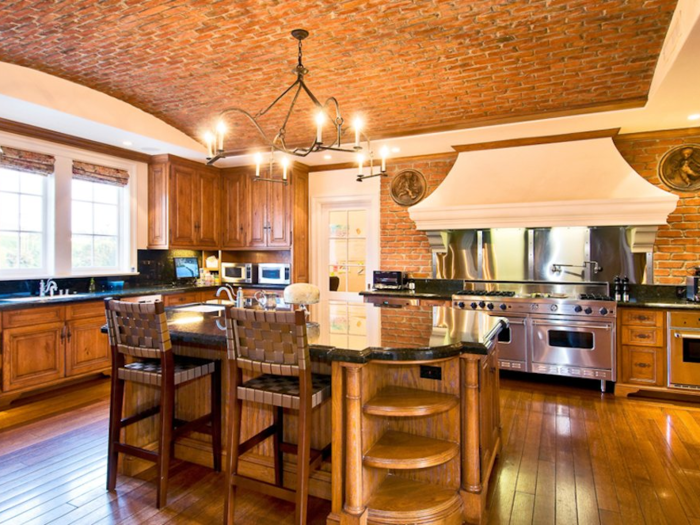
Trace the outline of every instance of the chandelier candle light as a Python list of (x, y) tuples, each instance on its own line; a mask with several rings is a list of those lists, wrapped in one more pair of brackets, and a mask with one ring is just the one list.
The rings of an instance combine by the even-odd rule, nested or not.
[[(338, 100), (332, 96), (322, 105), (306, 85), (304, 78), (308, 71), (302, 64), (302, 41), (309, 36), (308, 30), (296, 29), (291, 32), (293, 38), (298, 39), (298, 62), (293, 71), (297, 78), (294, 82), (266, 108), (254, 114), (237, 107), (230, 107), (222, 111), (215, 129), (215, 133), (207, 132), (204, 137), (207, 147), (207, 164), (211, 165), (223, 158), (239, 155), (240, 151), (224, 150), (224, 140), (227, 130), (224, 118), (235, 113), (244, 115), (255, 127), (265, 143), (270, 149), (268, 177), (261, 177), (262, 153), (256, 153), (254, 158), (256, 168), (255, 181), (279, 182), (286, 185), (288, 181), (289, 156), (305, 157), (312, 153), (323, 151), (334, 151), (357, 154), (358, 170), (357, 181), (386, 174), (386, 161), (389, 151), (386, 146), (381, 149), (381, 169), (379, 173), (373, 174), (373, 154), (369, 137), (364, 132), (362, 120), (358, 117), (353, 120), (354, 142), (352, 147), (342, 147), (342, 139), (348, 128), (343, 128), (345, 121), (341, 115)], [(308, 147), (289, 147), (286, 143), (286, 126), (294, 108), (300, 93), (305, 93), (317, 109), (315, 117), (316, 131), (314, 139)], [(281, 126), (274, 137), (270, 139), (258, 121), (290, 93), (294, 93)], [(284, 154), (280, 162), (283, 174), (282, 179), (272, 177), (275, 151)], [(332, 143), (324, 144), (323, 137), (324, 125), (330, 120), (335, 129)], [(370, 175), (364, 175), (363, 165), (367, 161), (369, 166)], [(329, 111), (335, 114), (335, 119), (328, 117)]]

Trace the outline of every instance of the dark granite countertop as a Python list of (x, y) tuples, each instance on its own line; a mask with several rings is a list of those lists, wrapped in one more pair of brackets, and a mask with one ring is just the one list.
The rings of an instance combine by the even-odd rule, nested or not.
[[(437, 307), (380, 308), (370, 305), (356, 305), (355, 316), (367, 325), (366, 335), (349, 337), (345, 341), (352, 341), (352, 348), (341, 348), (337, 342), (333, 346), (312, 344), (310, 350), (313, 359), (366, 363), (373, 360), (396, 361), (430, 360), (456, 356), (463, 353), (484, 355), (488, 353), (489, 346), (503, 327), (507, 326), (507, 320), (478, 312), (456, 310), (451, 308)], [(220, 347), (224, 351), (226, 344), (223, 311), (210, 313), (192, 311), (182, 307), (167, 309), (167, 315), (171, 338), (174, 343), (203, 345)]]
[(405, 298), (410, 298), (434, 300), (451, 300), (452, 293), (446, 292), (437, 292), (433, 293), (429, 292), (419, 292), (407, 290), (369, 290), (367, 291), (358, 292), (362, 296), (388, 297)]
[[(140, 286), (109, 291), (102, 291), (91, 293), (72, 294), (60, 296), (46, 297), (19, 295), (0, 296), (0, 311), (31, 308), (35, 307), (66, 304), (90, 301), (112, 297), (116, 298), (158, 294), (165, 295), (180, 293), (217, 289), (221, 285), (167, 285), (160, 284)], [(240, 287), (247, 289), (284, 290), (286, 285), (264, 285), (248, 284)], [(22, 299), (17, 301), (11, 299)]]
[(686, 299), (681, 299), (659, 298), (657, 299), (632, 299), (627, 302), (618, 302), (618, 307), (643, 308), (672, 309), (679, 309), (700, 310), (700, 303), (691, 302)]

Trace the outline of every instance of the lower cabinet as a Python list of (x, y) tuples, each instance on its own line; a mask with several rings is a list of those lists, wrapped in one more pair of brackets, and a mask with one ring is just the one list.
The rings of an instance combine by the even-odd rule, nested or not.
[(3, 391), (10, 392), (48, 384), (61, 379), (65, 376), (65, 350), (64, 346), (65, 332), (65, 325), (61, 322), (6, 329), (3, 333)]
[(72, 321), (68, 322), (65, 340), (66, 344), (65, 363), (66, 377), (71, 377), (87, 373), (102, 371), (110, 366), (110, 349), (108, 337), (100, 331), (106, 321), (104, 317)]
[(498, 360), (497, 347), (482, 361), (479, 381), (480, 397), (480, 456), (482, 470), (487, 469), (494, 454), (494, 448), (499, 444), (500, 432), (500, 410)]
[(100, 331), (106, 321), (103, 312), (104, 304), (101, 300), (90, 302), (3, 312), (2, 351), (2, 389), (0, 397), (7, 393), (22, 393), (59, 384), (69, 378), (107, 370), (110, 366), (110, 353), (108, 337)]
[(620, 369), (622, 382), (626, 383), (657, 386), (662, 387), (666, 385), (665, 362), (666, 353), (663, 348), (655, 347), (647, 347), (623, 345), (621, 353), (622, 360)]

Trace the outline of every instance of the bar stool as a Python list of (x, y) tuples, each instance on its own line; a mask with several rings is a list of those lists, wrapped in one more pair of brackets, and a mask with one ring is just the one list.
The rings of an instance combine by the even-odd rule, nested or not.
[[(234, 521), (236, 486), (255, 490), (295, 503), (295, 524), (302, 525), (306, 523), (310, 471), (318, 467), (330, 451), (330, 444), (321, 451), (310, 449), (312, 409), (331, 397), (331, 376), (311, 373), (304, 311), (285, 312), (250, 310), (227, 308), (226, 315), (229, 379), (229, 432), (227, 444), (227, 490), (223, 521), (231, 525)], [(240, 475), (237, 470), (239, 456), (263, 441), (272, 436), (275, 459), (275, 485)], [(243, 400), (274, 406), (274, 420), (272, 425), (242, 443), (240, 439), (242, 408)], [(297, 453), (297, 492), (283, 487), (283, 452)], [(282, 442), (284, 408), (299, 411), (297, 445)], [(262, 375), (242, 382), (242, 370)]]
[[(156, 462), (158, 474), (157, 508), (166, 506), (169, 465), (175, 439), (183, 434), (194, 431), (211, 434), (212, 438), (213, 464), (216, 471), (221, 471), (221, 374), (219, 361), (174, 356), (163, 303), (159, 301), (146, 303), (124, 302), (106, 298), (105, 305), (112, 359), (112, 376), (107, 483), (107, 490), (112, 491), (116, 485), (118, 457), (121, 453)], [(211, 374), (211, 410), (209, 414), (188, 422), (174, 419), (176, 388)], [(120, 429), (159, 413), (160, 432), (157, 452), (130, 445), (120, 441)], [(125, 381), (160, 387), (160, 405), (122, 419)], [(125, 355), (138, 360), (127, 364)]]

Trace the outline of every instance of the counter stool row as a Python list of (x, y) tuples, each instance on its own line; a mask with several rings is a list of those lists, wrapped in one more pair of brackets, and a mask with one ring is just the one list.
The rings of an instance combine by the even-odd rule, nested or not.
[[(236, 490), (238, 486), (260, 491), (295, 503), (295, 524), (306, 524), (310, 472), (329, 454), (330, 444), (322, 451), (311, 451), (311, 410), (330, 397), (330, 376), (311, 373), (305, 315), (303, 311), (274, 312), (228, 308), (226, 314), (228, 389), (227, 487), (224, 516), (224, 523), (234, 523)], [(158, 474), (157, 508), (166, 506), (169, 464), (176, 438), (193, 431), (208, 433), (212, 436), (213, 465), (216, 471), (221, 470), (221, 361), (174, 356), (163, 302), (137, 303), (106, 299), (105, 305), (112, 356), (112, 373), (107, 490), (115, 490), (119, 453), (155, 462)], [(211, 388), (211, 411), (193, 422), (175, 420), (175, 393), (178, 387), (210, 376)], [(273, 440), (275, 472), (274, 485), (238, 474), (238, 457), (271, 436)], [(127, 380), (160, 388), (160, 405), (124, 418), (123, 411), (125, 384)], [(244, 442), (240, 442), (243, 400), (274, 406), (273, 424)], [(121, 441), (121, 429), (156, 414), (159, 418), (160, 430), (157, 451), (140, 448)], [(299, 410), (297, 445), (282, 443), (284, 409)], [(283, 487), (283, 453), (297, 453), (297, 491)], [(247, 381), (242, 380), (242, 371), (259, 375)]]

